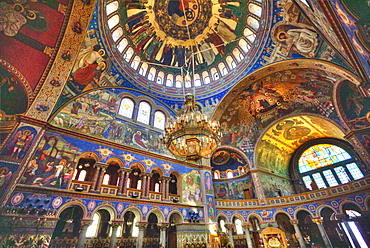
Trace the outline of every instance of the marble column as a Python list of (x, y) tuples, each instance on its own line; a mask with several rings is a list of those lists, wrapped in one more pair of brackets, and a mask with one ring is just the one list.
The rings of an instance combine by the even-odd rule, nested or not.
[(112, 229), (112, 235), (111, 235), (109, 248), (113, 248), (117, 247), (116, 243), (117, 239), (117, 231), (118, 227), (122, 225), (123, 222), (121, 221), (113, 221), (111, 225)]
[(166, 232), (167, 228), (171, 225), (168, 223), (160, 223), (161, 224), (158, 224), (159, 229), (160, 227), (160, 243), (164, 245), (166, 247), (167, 247), (166, 244), (167, 243), (166, 236)]
[(298, 225), (298, 220), (290, 220), (290, 222), (293, 226), (296, 234), (298, 238), (299, 244), (301, 248), (306, 248), (306, 244), (305, 243), (302, 235)]
[(162, 182), (161, 184), (162, 190), (161, 188), (162, 196), (162, 200), (167, 201), (169, 201), (169, 183), (171, 179), (170, 177), (163, 177), (161, 178)]
[(253, 247), (252, 240), (250, 234), (250, 230), (251, 224), (249, 223), (244, 224), (243, 226), (245, 233), (246, 237), (247, 245), (248, 248), (252, 248)]
[(140, 222), (135, 225), (139, 228), (139, 235), (138, 233), (136, 248), (141, 248), (143, 247), (143, 243), (144, 233), (146, 228), (148, 224), (147, 222)]
[(234, 226), (234, 224), (225, 224), (225, 226), (228, 230), (229, 242), (230, 240), (231, 247), (234, 247), (234, 243), (233, 238), (232, 230)]
[(313, 218), (312, 221), (317, 225), (323, 240), (325, 244), (325, 246), (327, 248), (331, 248), (333, 247), (324, 228), (323, 224), (323, 220), (320, 216), (320, 218)]
[(101, 167), (97, 164), (95, 165), (96, 169), (92, 180), (92, 185), (90, 189), (90, 190), (94, 191), (96, 188), (97, 183), (99, 174), (100, 174)]
[(107, 165), (101, 165), (101, 168), (100, 175), (98, 179), (97, 185), (96, 186), (96, 190), (99, 191), (100, 191), (102, 182), (103, 182), (104, 175), (106, 171), (107, 167)]
[(83, 248), (86, 240), (86, 232), (88, 227), (92, 224), (92, 220), (81, 220), (81, 224), (80, 231), (78, 239), (77, 248)]
[(127, 191), (127, 181), (129, 177), (130, 171), (130, 170), (125, 168), (121, 168), (120, 171), (120, 181), (118, 186), (119, 188), (118, 193), (121, 194), (126, 195)]

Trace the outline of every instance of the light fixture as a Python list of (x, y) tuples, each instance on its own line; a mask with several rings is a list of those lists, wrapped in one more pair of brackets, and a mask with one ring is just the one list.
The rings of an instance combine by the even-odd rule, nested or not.
[(180, 116), (178, 116), (176, 120), (169, 119), (166, 125), (165, 132), (165, 136), (162, 140), (163, 144), (165, 144), (171, 153), (177, 156), (186, 158), (187, 160), (196, 161), (203, 157), (212, 153), (217, 147), (221, 137), (219, 123), (208, 121), (206, 115), (200, 113), (196, 104), (193, 94), (186, 94), (184, 105)]

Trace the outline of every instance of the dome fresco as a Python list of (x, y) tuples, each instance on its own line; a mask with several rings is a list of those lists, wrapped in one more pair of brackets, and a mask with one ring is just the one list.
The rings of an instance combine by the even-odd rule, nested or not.
[(107, 25), (111, 33), (111, 38), (120, 56), (115, 57), (122, 70), (145, 87), (149, 87), (153, 90), (174, 94), (182, 95), (187, 88), (195, 88), (203, 94), (221, 87), (226, 79), (229, 85), (244, 67), (249, 63), (255, 49), (251, 49), (253, 45), (262, 35), (260, 22), (263, 14), (263, 6), (262, 1), (192, 0), (164, 0), (144, 1), (111, 1), (106, 5)]

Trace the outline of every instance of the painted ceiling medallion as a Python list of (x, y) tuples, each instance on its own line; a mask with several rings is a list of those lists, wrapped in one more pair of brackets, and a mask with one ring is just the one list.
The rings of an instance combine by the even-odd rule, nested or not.
[(197, 36), (203, 33), (204, 29), (208, 26), (209, 21), (212, 15), (212, 2), (209, 0), (156, 0), (154, 6), (155, 19), (159, 26), (161, 30), (167, 34), (170, 37), (181, 40), (187, 40), (190, 38), (194, 39)]

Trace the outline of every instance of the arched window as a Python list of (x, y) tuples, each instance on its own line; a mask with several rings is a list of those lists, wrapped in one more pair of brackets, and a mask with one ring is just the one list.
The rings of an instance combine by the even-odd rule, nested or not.
[(200, 74), (199, 76), (199, 74), (195, 74), (194, 77), (194, 86), (197, 86), (195, 87), (201, 86)]
[(93, 217), (93, 221), (91, 225), (87, 228), (86, 233), (86, 237), (96, 237), (98, 231), (99, 225), (100, 220), (101, 218), (99, 213), (95, 213)]
[(236, 63), (235, 63), (233, 58), (231, 56), (227, 56), (226, 59), (226, 61), (229, 67), (232, 69), (236, 67)]
[(105, 185), (109, 185), (110, 177), (110, 175), (109, 174), (105, 174), (103, 178), (103, 180), (102, 184)]
[(233, 53), (234, 56), (238, 62), (241, 62), (244, 57), (244, 56), (240, 51), (238, 48), (234, 48)]
[(363, 173), (356, 163), (355, 158), (346, 150), (344, 148), (330, 142), (324, 143), (315, 144), (300, 150), (298, 162), (298, 172), (307, 189), (314, 190), (335, 186), (339, 184), (347, 183), (350, 181), (359, 179), (364, 177)]
[(225, 222), (222, 218), (219, 223), (220, 227), (222, 232), (227, 233), (227, 230), (225, 226)]
[(231, 171), (227, 171), (227, 178), (233, 178), (233, 172)]
[(147, 77), (150, 81), (154, 81), (154, 78), (156, 73), (156, 69), (153, 67), (151, 67), (149, 72), (147, 76)]
[(256, 34), (249, 28), (245, 28), (243, 33), (246, 38), (252, 43), (253, 43), (256, 38)]
[(159, 129), (164, 130), (166, 118), (164, 113), (161, 111), (156, 111), (154, 117), (154, 127)]
[(218, 172), (216, 170), (214, 173), (214, 179), (219, 179), (220, 177)]
[(137, 189), (140, 190), (141, 190), (142, 184), (142, 180), (138, 180), (137, 183)]
[(122, 28), (120, 27), (118, 28), (112, 33), (112, 37), (115, 43), (123, 34), (124, 33)]
[(85, 181), (86, 176), (87, 172), (86, 170), (81, 170), (78, 178), (78, 181)]
[(216, 68), (212, 68), (211, 70), (211, 74), (214, 80), (218, 80), (219, 79), (219, 75)]
[(261, 17), (262, 12), (262, 8), (259, 6), (255, 4), (251, 3), (248, 7), (249, 11), (259, 17)]
[(157, 81), (156, 79), (157, 84), (163, 84), (164, 78), (164, 72), (162, 71), (160, 71), (157, 76)]
[(143, 123), (147, 125), (149, 125), (150, 116), (151, 108), (150, 104), (144, 101), (142, 101), (141, 103), (140, 101), (139, 107), (137, 119), (137, 121)]
[(119, 22), (120, 19), (118, 15), (115, 15), (111, 17), (108, 21), (108, 25), (109, 29), (111, 29), (116, 26)]
[(227, 75), (228, 71), (224, 63), (222, 61), (218, 66), (220, 71), (221, 71), (222, 76), (223, 76)]
[(172, 74), (168, 74), (167, 77), (166, 82), (166, 86), (171, 87), (173, 86), (173, 75)]
[(120, 104), (119, 111), (119, 115), (129, 118), (132, 118), (134, 107), (134, 102), (129, 98), (123, 98)]
[(127, 46), (128, 44), (128, 40), (125, 38), (121, 40), (117, 46), (118, 49), (121, 54)]
[(131, 67), (136, 70), (137, 70), (141, 60), (139, 56), (135, 56), (131, 64)]
[(239, 45), (245, 53), (248, 53), (249, 49), (250, 51), (250, 46), (245, 39), (240, 39), (239, 41)]
[(118, 9), (119, 5), (117, 1), (113, 1), (115, 2), (112, 2), (108, 4), (107, 4), (106, 8), (107, 16), (109, 15)]
[(124, 59), (128, 62), (129, 62), (134, 53), (134, 51), (132, 47), (129, 47), (123, 56)]
[(204, 83), (205, 84), (209, 84), (210, 83), (210, 79), (209, 74), (207, 71), (204, 71), (202, 74), (203, 79)]
[(241, 235), (245, 234), (243, 232), (242, 223), (240, 219), (236, 219), (235, 222), (236, 231), (237, 235)]
[(155, 183), (155, 185), (154, 192), (158, 192), (156, 193), (160, 192), (160, 184), (159, 183)]
[(247, 24), (250, 26), (256, 31), (259, 29), (259, 25), (260, 25), (258, 20), (253, 17), (249, 16), (247, 19)]
[(148, 68), (148, 64), (144, 62), (141, 66), (139, 70), (139, 74), (143, 76), (145, 76), (146, 72)]

